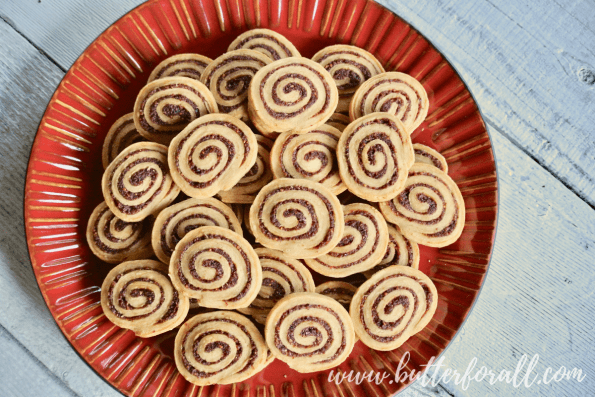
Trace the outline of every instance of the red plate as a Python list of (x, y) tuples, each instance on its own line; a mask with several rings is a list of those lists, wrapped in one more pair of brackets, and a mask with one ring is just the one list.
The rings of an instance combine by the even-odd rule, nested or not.
[(486, 128), (473, 97), (448, 61), (421, 35), (393, 13), (373, 2), (362, 0), (153, 0), (138, 7), (117, 21), (94, 41), (69, 70), (51, 100), (41, 121), (29, 160), (24, 208), (28, 246), (34, 271), (45, 301), (64, 335), (93, 369), (124, 394), (138, 396), (259, 396), (327, 396), (391, 395), (404, 388), (405, 383), (385, 381), (382, 385), (342, 383), (339, 389), (327, 382), (328, 372), (300, 375), (277, 360), (264, 371), (239, 385), (198, 388), (190, 384), (178, 373), (172, 358), (174, 332), (148, 339), (142, 339), (114, 325), (104, 316), (99, 302), (101, 282), (111, 267), (93, 256), (85, 240), (86, 221), (92, 210), (101, 200), (101, 146), (108, 129), (117, 118), (131, 111), (136, 96), (154, 66), (167, 57), (181, 52), (196, 52), (214, 58), (221, 54), (236, 36), (250, 28), (267, 27), (278, 31), (290, 39), (304, 56), (309, 57), (325, 46), (337, 43), (351, 43), (374, 53), (387, 69), (405, 72), (421, 81), (429, 94), (430, 107), (427, 119), (413, 134), (413, 140), (434, 147), (446, 157), (451, 175), (461, 188), (466, 204), (466, 223), (462, 237), (454, 244), (443, 249), (422, 248), (420, 268), (434, 280), (439, 292), (438, 310), (429, 325), (394, 352), (374, 352), (359, 343), (340, 370), (394, 372), (402, 355), (408, 350), (412, 356), (405, 370), (418, 369), (432, 357), (441, 354), (460, 328), (473, 304), (486, 274), (494, 241), (497, 213), (497, 175), (492, 147)]

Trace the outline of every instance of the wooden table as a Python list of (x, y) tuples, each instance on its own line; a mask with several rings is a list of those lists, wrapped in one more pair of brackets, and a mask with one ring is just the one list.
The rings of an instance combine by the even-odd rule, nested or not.
[[(444, 366), (463, 373), (473, 357), (492, 371), (514, 370), (522, 355), (540, 354), (534, 373), (541, 374), (548, 368), (578, 368), (588, 376), (581, 382), (574, 380), (516, 388), (506, 383), (471, 382), (467, 388), (452, 381), (425, 387), (418, 382), (406, 390), (402, 396), (505, 396), (512, 395), (583, 396), (595, 394), (594, 336), (595, 288), (595, 31), (595, 3), (588, 0), (514, 0), (427, 0), (382, 2), (422, 32), (453, 62), (479, 103), (495, 147), (499, 175), (500, 209), (496, 243), (488, 277), (472, 314), (445, 354)], [(138, 0), (88, 1), (79, 0), (1, 0), (0, 5), (0, 177), (3, 198), (0, 210), (0, 396), (111, 396), (120, 395), (90, 369), (67, 343), (50, 315), (37, 288), (26, 250), (22, 214), (23, 187), (29, 150), (41, 115), (60, 79), (86, 46), (112, 22), (142, 1)]]

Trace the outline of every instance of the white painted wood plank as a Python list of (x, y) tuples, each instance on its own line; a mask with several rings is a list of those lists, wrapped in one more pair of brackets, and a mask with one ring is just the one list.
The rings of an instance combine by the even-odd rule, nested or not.
[[(73, 393), (83, 396), (116, 396), (120, 395), (90, 369), (78, 356), (60, 332), (49, 312), (38, 289), (27, 252), (22, 215), (23, 192), (27, 161), (32, 141), (45, 107), (63, 74), (60, 70), (4, 22), (0, 22), (0, 148), (2, 154), (0, 162), (0, 183), (2, 194), (0, 211), (0, 324), (6, 332), (11, 334), (15, 340), (3, 335), (1, 343), (12, 345), (11, 350), (16, 355), (19, 349), (21, 359), (12, 358), (1, 348), (0, 372), (16, 380), (29, 375), (27, 371), (31, 367), (31, 374), (47, 371), (54, 375), (45, 377), (48, 393), (35, 393), (36, 383), (31, 383), (32, 388), (19, 391), (16, 387), (11, 389), (4, 389), (4, 384), (0, 382), (0, 395), (50, 396), (49, 390), (71, 389)], [(36, 361), (27, 356), (27, 350), (33, 354)]]

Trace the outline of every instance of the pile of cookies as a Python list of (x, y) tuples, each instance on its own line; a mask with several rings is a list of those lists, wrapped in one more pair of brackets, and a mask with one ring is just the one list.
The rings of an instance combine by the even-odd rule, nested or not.
[[(154, 69), (146, 86), (139, 93), (132, 112), (117, 120), (108, 133), (103, 148), (102, 202), (88, 219), (87, 238), (94, 255), (115, 265), (102, 285), (101, 303), (106, 316), (118, 326), (133, 330), (139, 337), (151, 337), (179, 327), (175, 343), (175, 363), (185, 378), (196, 385), (227, 384), (247, 379), (278, 358), (299, 372), (313, 372), (336, 367), (348, 357), (357, 339), (376, 350), (393, 350), (427, 325), (435, 312), (439, 294), (431, 280), (419, 268), (419, 244), (438, 248), (453, 243), (461, 234), (465, 219), (464, 202), (458, 187), (447, 174), (447, 163), (436, 150), (411, 142), (410, 134), (425, 120), (429, 106), (428, 97), (421, 83), (404, 73), (386, 72), (373, 55), (355, 46), (337, 45), (322, 49), (311, 59), (303, 58), (288, 39), (271, 30), (255, 29), (240, 35), (223, 55), (214, 60), (195, 54), (180, 54), (165, 60)], [(366, 281), (354, 284), (353, 275), (365, 275)], [(316, 286), (319, 279), (334, 279)]]

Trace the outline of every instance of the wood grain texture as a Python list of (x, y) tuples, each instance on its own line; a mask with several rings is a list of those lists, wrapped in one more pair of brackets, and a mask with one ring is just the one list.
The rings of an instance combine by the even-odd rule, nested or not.
[[(547, 387), (536, 385), (529, 389), (515, 389), (505, 384), (472, 383), (467, 390), (453, 382), (436, 387), (422, 387), (419, 382), (404, 391), (401, 396), (489, 396), (514, 395), (579, 396), (595, 389), (593, 357), (593, 274), (591, 269), (595, 247), (595, 190), (592, 179), (595, 174), (593, 128), (595, 117), (589, 107), (594, 101), (595, 82), (592, 25), (595, 6), (592, 2), (551, 1), (533, 2), (419, 0), (415, 2), (380, 1), (423, 32), (454, 63), (476, 97), (490, 127), (499, 166), (501, 197), (499, 227), (491, 269), (477, 304), (460, 334), (445, 353), (445, 366), (463, 372), (473, 356), (492, 370), (513, 369), (522, 354), (542, 356), (536, 372), (541, 374), (546, 367), (578, 367), (590, 375), (582, 383), (566, 382)], [(63, 73), (99, 32), (140, 1), (90, 2), (79, 0), (8, 1), (0, 2), (0, 50), (0, 151), (0, 182), (4, 192), (0, 222), (0, 322), (7, 335), (0, 334), (0, 342), (14, 359), (0, 361), (0, 372), (14, 380), (24, 370), (47, 375), (43, 380), (57, 395), (119, 395), (88, 368), (61, 335), (39, 295), (27, 255), (22, 222), (22, 191), (29, 148), (44, 108)], [(37, 395), (21, 391), (15, 387), (7, 395)]]

